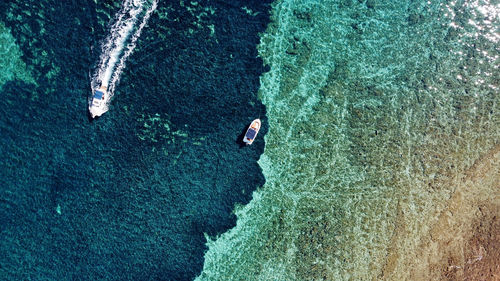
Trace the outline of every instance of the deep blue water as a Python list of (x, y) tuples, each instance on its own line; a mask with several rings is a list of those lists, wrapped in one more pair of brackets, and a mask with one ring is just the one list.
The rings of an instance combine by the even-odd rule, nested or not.
[[(107, 34), (110, 20), (120, 7), (120, 1), (107, 1), (97, 4), (92, 1), (1, 1), (0, 18), (11, 31), (23, 53), (24, 62), (34, 68), (33, 74), (38, 86), (15, 80), (9, 82), (0, 89), (0, 251), (0, 280), (191, 280), (201, 272), (205, 248), (204, 232), (212, 237), (231, 228), (235, 224), (234, 205), (248, 203), (253, 190), (264, 184), (264, 178), (256, 162), (263, 151), (266, 128), (265, 108), (257, 98), (260, 74), (265, 71), (257, 55), (256, 45), (269, 20), (270, 1), (206, 1), (197, 5), (212, 8), (217, 12), (203, 20), (201, 29), (193, 23), (198, 20), (185, 7), (197, 8), (190, 2), (181, 5), (178, 1), (162, 1), (144, 29), (134, 52), (128, 60), (109, 111), (93, 123), (87, 119), (87, 97), (91, 90), (89, 76), (99, 58), (100, 42)], [(253, 146), (243, 148), (236, 140), (251, 120), (260, 116), (265, 126)], [(169, 119), (169, 128), (152, 123), (146, 137), (144, 121), (149, 115)], [(254, 16), (244, 12), (243, 6), (260, 13)], [(215, 40), (206, 25), (214, 25)], [(173, 131), (183, 131), (184, 136), (172, 136)], [(60, 70), (54, 75), (46, 75), (55, 68)], [(167, 18), (158, 16), (167, 10)]]

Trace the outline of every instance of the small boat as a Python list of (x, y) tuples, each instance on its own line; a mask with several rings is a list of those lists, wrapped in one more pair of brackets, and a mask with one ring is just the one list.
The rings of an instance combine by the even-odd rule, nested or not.
[(93, 119), (94, 118), (100, 116), (104, 113), (108, 111), (108, 107), (107, 102), (109, 98), (106, 85), (103, 85), (99, 88), (94, 90), (93, 96), (90, 104), (89, 105), (89, 111)]
[(246, 132), (244, 137), (243, 142), (247, 144), (247, 145), (251, 145), (256, 137), (260, 129), (261, 125), (261, 121), (260, 119), (256, 119), (254, 120), (253, 120)]

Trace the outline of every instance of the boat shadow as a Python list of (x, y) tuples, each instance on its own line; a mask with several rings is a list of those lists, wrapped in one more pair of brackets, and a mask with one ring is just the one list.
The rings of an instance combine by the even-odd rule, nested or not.
[(92, 117), (92, 116), (89, 110), (88, 109), (87, 107), (86, 111), (86, 115), (89, 123), (93, 123), (93, 121), (96, 121), (100, 119), (101, 117), (102, 116), (98, 116)]
[(90, 112), (87, 108), (86, 112), (87, 114), (87, 118), (90, 124), (91, 123), (94, 121), (94, 119), (98, 119), (99, 118), (98, 116), (95, 118), (92, 117)]
[(241, 132), (237, 137), (235, 141), (239, 146), (240, 149), (245, 147), (248, 145), (243, 141), (244, 135), (245, 137), (246, 132), (251, 124), (246, 125), (244, 128)]

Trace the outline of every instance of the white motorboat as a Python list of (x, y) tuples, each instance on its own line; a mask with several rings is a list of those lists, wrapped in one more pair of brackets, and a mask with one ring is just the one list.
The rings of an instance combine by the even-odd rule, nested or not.
[(92, 119), (93, 118), (100, 116), (104, 113), (108, 111), (108, 106), (109, 94), (107, 91), (107, 85), (103, 85), (97, 89), (94, 90), (91, 102), (89, 105), (89, 111), (91, 115)]
[(247, 145), (251, 145), (255, 139), (260, 129), (261, 125), (261, 121), (260, 119), (257, 119), (253, 120), (246, 132), (244, 137), (243, 140)]

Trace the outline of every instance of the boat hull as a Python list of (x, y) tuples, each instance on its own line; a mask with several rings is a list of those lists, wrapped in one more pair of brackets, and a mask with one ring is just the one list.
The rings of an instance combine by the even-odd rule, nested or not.
[(102, 86), (99, 88), (94, 90), (89, 106), (89, 111), (91, 118), (95, 118), (102, 115), (103, 114), (108, 111), (108, 103), (109, 95), (107, 91), (107, 86)]
[(248, 128), (243, 138), (243, 142), (247, 144), (247, 145), (251, 145), (254, 142), (255, 138), (256, 138), (261, 126), (261, 122), (260, 119), (254, 119)]

